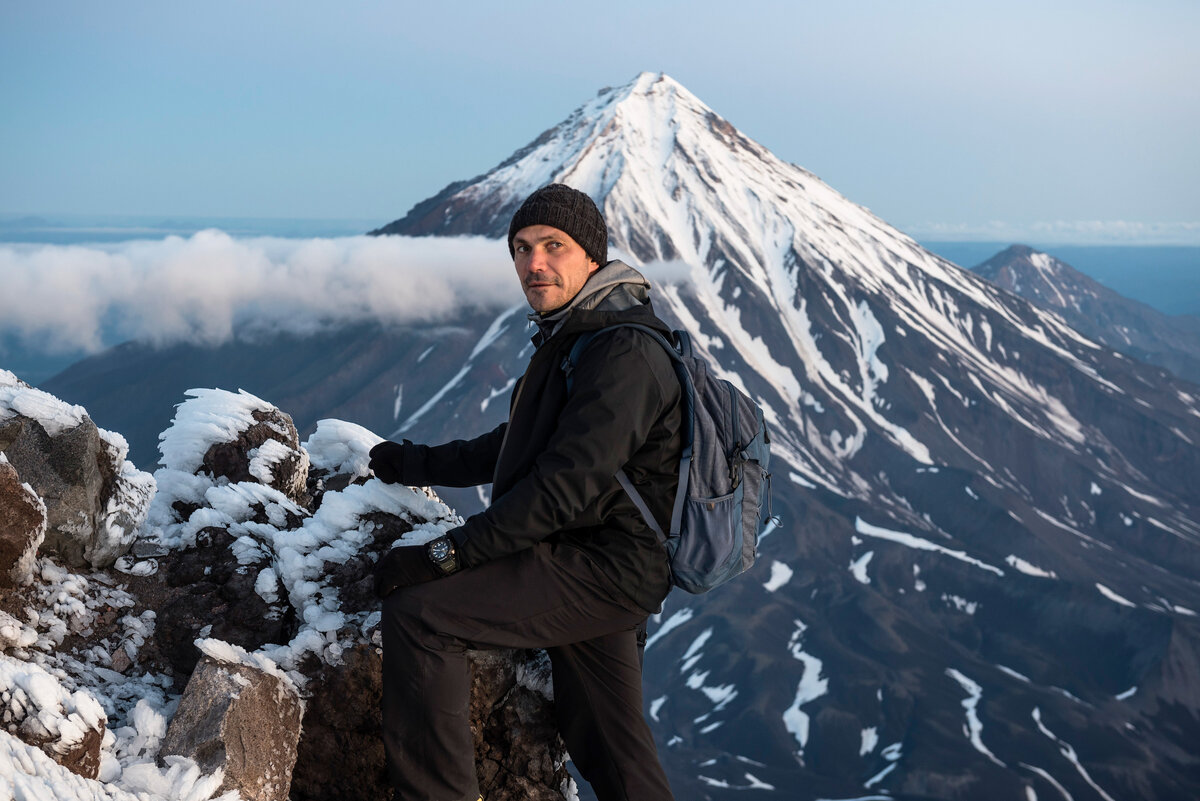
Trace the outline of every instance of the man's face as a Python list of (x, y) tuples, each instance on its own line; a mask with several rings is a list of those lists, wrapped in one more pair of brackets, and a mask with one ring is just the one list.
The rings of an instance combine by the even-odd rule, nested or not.
[(559, 309), (573, 299), (587, 280), (600, 266), (588, 256), (581, 246), (560, 229), (545, 225), (532, 225), (519, 230), (513, 238), (515, 268), (528, 302), (535, 311), (543, 313)]

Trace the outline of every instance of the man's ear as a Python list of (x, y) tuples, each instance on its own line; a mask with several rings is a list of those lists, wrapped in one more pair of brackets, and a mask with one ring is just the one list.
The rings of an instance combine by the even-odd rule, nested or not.
[(589, 259), (588, 276), (594, 274), (600, 267), (599, 263), (594, 260)]

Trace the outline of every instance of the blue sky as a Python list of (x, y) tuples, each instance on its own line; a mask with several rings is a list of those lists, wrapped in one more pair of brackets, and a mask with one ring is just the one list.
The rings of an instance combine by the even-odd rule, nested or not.
[(353, 218), (387, 223), (450, 182), (484, 173), (606, 86), (626, 83), (642, 70), (666, 71), (747, 134), (786, 159), (810, 169), (844, 194), (909, 232), (1014, 239), (1025, 230), (1103, 231), (1200, 241), (1200, 4), (1193, 0), (993, 2), (644, 2), (566, 3), (236, 2), (0, 2), (0, 214), (107, 214)]

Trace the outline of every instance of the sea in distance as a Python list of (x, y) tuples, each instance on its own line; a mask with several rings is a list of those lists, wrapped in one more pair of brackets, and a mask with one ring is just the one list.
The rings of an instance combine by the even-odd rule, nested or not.
[(0, 215), (0, 243), (56, 244), (60, 245), (109, 244), (127, 241), (162, 239), (169, 236), (187, 237), (206, 229), (218, 229), (234, 237), (273, 237), (296, 238), (352, 236), (365, 233), (390, 222), (391, 217), (373, 220), (357, 219), (276, 218), (143, 216), (128, 215)]

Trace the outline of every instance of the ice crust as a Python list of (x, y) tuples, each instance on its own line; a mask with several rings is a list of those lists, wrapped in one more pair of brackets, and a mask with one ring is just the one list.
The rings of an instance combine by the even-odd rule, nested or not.
[(36, 420), (48, 434), (53, 437), (78, 426), (87, 418), (86, 410), (81, 406), (69, 404), (43, 391), (24, 384), (12, 373), (6, 370), (0, 370), (0, 423), (19, 415)]
[(160, 464), (166, 468), (190, 474), (199, 469), (207, 452), (212, 445), (236, 440), (239, 433), (251, 427), (256, 422), (254, 412), (268, 412), (275, 407), (265, 401), (243, 390), (236, 393), (214, 389), (192, 389), (184, 393), (192, 399), (180, 404), (170, 427), (160, 435)]

